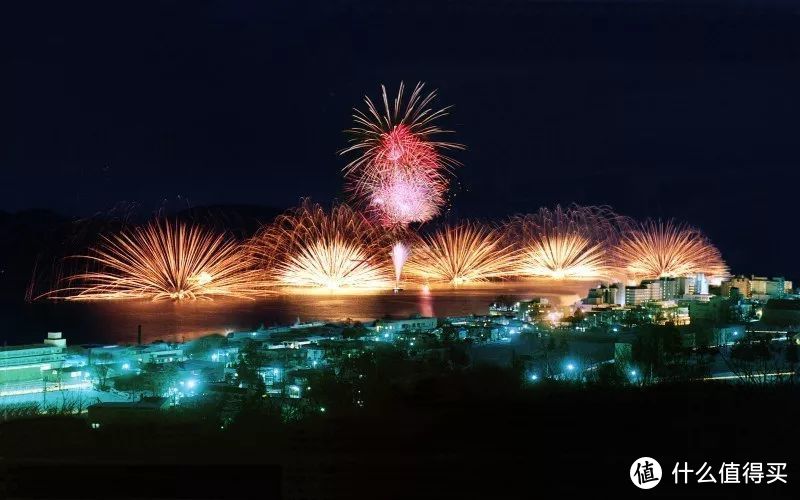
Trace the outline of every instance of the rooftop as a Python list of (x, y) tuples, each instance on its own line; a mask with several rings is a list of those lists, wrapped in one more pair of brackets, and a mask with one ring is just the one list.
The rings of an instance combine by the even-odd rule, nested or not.
[(33, 349), (59, 349), (59, 347), (49, 344), (40, 343), (38, 344), (29, 344), (9, 346), (0, 347), (0, 352), (13, 351)]

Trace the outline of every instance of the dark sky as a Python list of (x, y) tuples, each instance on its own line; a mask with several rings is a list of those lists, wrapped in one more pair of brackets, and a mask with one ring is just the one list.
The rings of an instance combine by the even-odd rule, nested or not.
[(104, 210), (125, 199), (152, 210), (166, 201), (192, 204), (247, 203), (286, 207), (307, 195), (326, 203), (341, 195), (342, 131), (350, 125), (350, 110), (366, 92), (376, 96), (379, 84), (423, 81), (440, 90), (442, 104), (455, 105), (445, 123), (469, 149), (456, 155), (461, 162), (453, 204), (456, 216), (495, 218), (556, 203), (606, 204), (635, 217), (675, 217), (700, 226), (712, 237), (736, 272), (800, 276), (796, 198), (800, 160), (800, 10), (790, 2), (585, 2), (477, 1), (421, 2), (335, 1), (276, 1), (263, 2), (18, 2), (17, 11), (3, 13), (3, 115), (9, 128), (0, 150), (0, 210), (47, 208), (75, 216)]

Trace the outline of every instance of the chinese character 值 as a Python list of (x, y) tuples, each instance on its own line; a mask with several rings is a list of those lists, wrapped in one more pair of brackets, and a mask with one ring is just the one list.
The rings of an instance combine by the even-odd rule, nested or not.
[(653, 464), (646, 460), (643, 467), (642, 464), (637, 464), (635, 473), (637, 476), (637, 480), (639, 484), (643, 484), (651, 481), (655, 481), (659, 479), (654, 476)]

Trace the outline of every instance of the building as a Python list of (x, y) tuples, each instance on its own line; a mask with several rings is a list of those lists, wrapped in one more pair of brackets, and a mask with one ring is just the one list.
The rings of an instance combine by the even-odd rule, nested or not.
[(679, 284), (677, 278), (667, 277), (658, 280), (661, 286), (661, 300), (674, 300), (680, 296), (679, 289)]
[(695, 295), (695, 291), (696, 277), (680, 277), (676, 279), (678, 287), (678, 292), (679, 296), (691, 295)]
[(513, 302), (509, 300), (505, 300), (501, 298), (499, 298), (489, 305), (489, 316), (514, 316), (517, 314), (519, 302)]
[(417, 314), (405, 319), (381, 319), (376, 321), (374, 328), (378, 334), (392, 334), (418, 332), (427, 332), (437, 328), (437, 318), (433, 317), (424, 317)]
[(0, 396), (41, 392), (48, 388), (48, 384), (56, 380), (66, 358), (66, 341), (60, 332), (50, 332), (41, 344), (35, 344), (4, 347), (0, 348)]
[(710, 296), (708, 300), (693, 300), (685, 301), (684, 304), (688, 306), (691, 323), (711, 323), (716, 324), (728, 321), (730, 314), (730, 302), (728, 298), (717, 296)]
[(611, 285), (603, 285), (589, 290), (587, 297), (584, 301), (585, 304), (594, 305), (625, 305), (626, 301), (625, 294), (625, 286), (619, 282)]
[(733, 289), (736, 288), (741, 296), (749, 298), (751, 295), (751, 284), (749, 278), (740, 275), (731, 278), (721, 283), (721, 295), (725, 297), (730, 297)]
[(543, 297), (538, 297), (527, 301), (519, 301), (517, 308), (517, 319), (524, 321), (533, 321), (546, 315), (551, 310), (551, 306), (549, 300)]
[(650, 288), (644, 285), (640, 285), (636, 286), (627, 286), (625, 289), (625, 297), (626, 305), (633, 306), (643, 304), (650, 300), (651, 300), (652, 294)]
[(709, 295), (709, 283), (707, 277), (702, 273), (695, 274), (694, 295)]
[(687, 288), (687, 284), (686, 279), (682, 279), (667, 277), (663, 278), (641, 281), (640, 285), (624, 287), (625, 299), (624, 305), (634, 306), (643, 304), (650, 301), (654, 301), (673, 300), (682, 295), (682, 291), (687, 289), (696, 290), (696, 288)]
[(684, 305), (679, 305), (673, 300), (664, 300), (662, 301), (651, 301), (645, 305), (649, 322), (662, 325), (670, 323), (677, 326), (690, 325), (691, 319), (688, 306)]
[[(776, 277), (766, 282), (766, 295), (773, 297), (780, 297), (786, 294), (786, 280), (782, 277)], [(791, 288), (791, 283), (788, 287)]]
[(142, 364), (161, 364), (179, 362), (186, 360), (182, 346), (164, 343), (156, 343), (143, 346), (137, 346), (134, 348), (137, 361)]

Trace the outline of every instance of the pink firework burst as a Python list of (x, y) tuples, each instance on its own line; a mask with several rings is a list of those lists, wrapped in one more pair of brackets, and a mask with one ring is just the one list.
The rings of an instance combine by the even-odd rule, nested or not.
[(390, 173), (383, 179), (377, 181), (371, 190), (371, 197), (369, 209), (383, 225), (407, 225), (413, 222), (425, 222), (438, 214), (439, 208), (444, 202), (442, 189), (439, 182), (412, 173), (405, 170), (397, 170)]
[(359, 154), (344, 169), (348, 189), (357, 204), (368, 207), (384, 225), (406, 225), (412, 222), (424, 222), (437, 215), (444, 202), (444, 195), (448, 186), (448, 174), (456, 162), (443, 154), (442, 150), (463, 148), (460, 144), (438, 141), (433, 137), (446, 131), (439, 128), (433, 122), (447, 114), (447, 108), (434, 110), (429, 107), (436, 96), (436, 91), (423, 95), (423, 83), (417, 84), (407, 101), (404, 101), (404, 86), (401, 82), (396, 98), (390, 106), (386, 88), (382, 86), (382, 109), (366, 96), (367, 112), (356, 110), (353, 116), (356, 124), (350, 131), (352, 145), (341, 152)]

